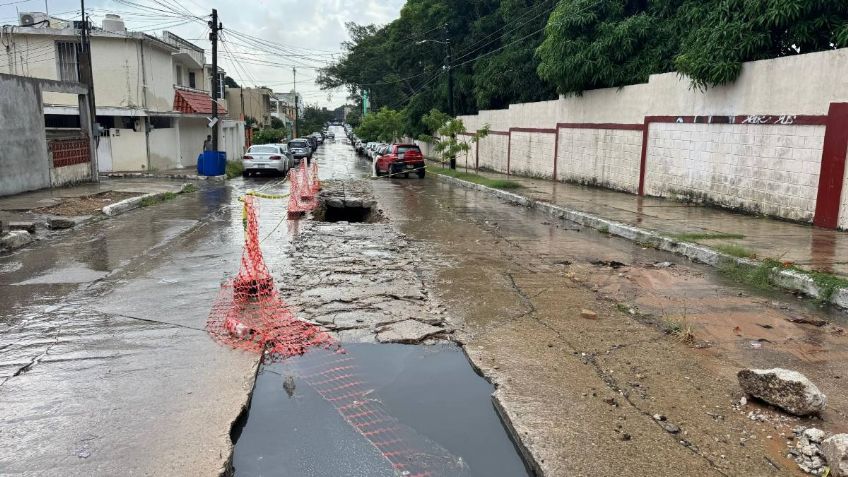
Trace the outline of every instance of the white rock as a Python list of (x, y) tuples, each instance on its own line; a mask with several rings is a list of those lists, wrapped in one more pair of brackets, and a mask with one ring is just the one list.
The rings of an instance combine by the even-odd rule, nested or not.
[(816, 443), (821, 443), (825, 436), (825, 432), (819, 429), (815, 428), (809, 428), (803, 431), (803, 437), (804, 437), (811, 442)]
[(822, 452), (831, 470), (831, 475), (835, 477), (843, 477), (848, 476), (848, 434), (838, 434), (825, 439), (822, 443)]
[(745, 392), (768, 403), (779, 407), (795, 415), (803, 416), (818, 413), (826, 407), (826, 397), (812, 382), (799, 372), (778, 368), (773, 369), (743, 369), (738, 372), (737, 377), (740, 385)]

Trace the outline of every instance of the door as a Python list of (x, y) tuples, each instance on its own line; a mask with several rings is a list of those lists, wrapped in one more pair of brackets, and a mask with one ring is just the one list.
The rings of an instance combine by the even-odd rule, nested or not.
[(111, 141), (111, 137), (107, 129), (105, 134), (99, 137), (97, 148), (98, 172), (112, 172), (113, 168)]

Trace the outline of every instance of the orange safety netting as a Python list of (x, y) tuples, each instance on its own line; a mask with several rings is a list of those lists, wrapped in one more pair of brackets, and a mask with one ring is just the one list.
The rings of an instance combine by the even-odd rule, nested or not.
[[(265, 263), (259, 243), (258, 198), (248, 195), (243, 197), (246, 233), (240, 268), (236, 277), (223, 283), (207, 320), (207, 329), (214, 340), (223, 345), (261, 354), (264, 362), (298, 358), (291, 363), (298, 375), (338, 412), (341, 417), (376, 448), (391, 465), (398, 475), (414, 477), (461, 476), (467, 470), (462, 462), (436, 443), (428, 440), (390, 415), (374, 392), (360, 376), (354, 358), (346, 353), (332, 336), (315, 325), (298, 319), (283, 300)], [(298, 181), (291, 180), (293, 190)], [(292, 190), (290, 198), (299, 196)]]
[(307, 160), (302, 160), (300, 167), (293, 168), (289, 170), (290, 193), (288, 207), (289, 216), (293, 218), (314, 209), (317, 204), (317, 200), (316, 195), (319, 189), (317, 162), (314, 161), (310, 171), (307, 167)]
[(246, 230), (245, 243), (239, 272), (235, 278), (224, 283), (214, 304), (207, 323), (207, 329), (213, 338), (220, 343), (233, 347), (266, 354), (275, 358), (284, 358), (303, 354), (309, 347), (318, 346), (329, 347), (337, 345), (330, 335), (311, 324), (295, 318), (288, 306), (282, 299), (264, 262), (258, 239), (257, 197), (244, 196), (244, 203)]

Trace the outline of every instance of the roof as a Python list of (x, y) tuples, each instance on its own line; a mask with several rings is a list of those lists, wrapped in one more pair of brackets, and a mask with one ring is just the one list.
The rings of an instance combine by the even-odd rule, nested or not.
[[(212, 114), (211, 96), (206, 93), (197, 91), (178, 89), (175, 91), (174, 106), (174, 110), (186, 113), (201, 114)], [(219, 104), (218, 109), (219, 114), (223, 115), (227, 114), (226, 108)]]

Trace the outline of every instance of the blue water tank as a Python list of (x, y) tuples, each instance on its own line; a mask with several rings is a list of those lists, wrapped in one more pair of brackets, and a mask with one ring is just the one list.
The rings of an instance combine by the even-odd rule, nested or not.
[(226, 152), (222, 151), (204, 151), (198, 158), (197, 168), (199, 175), (208, 176), (217, 176), (225, 174), (226, 166)]

